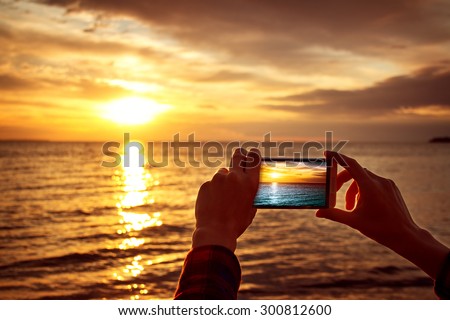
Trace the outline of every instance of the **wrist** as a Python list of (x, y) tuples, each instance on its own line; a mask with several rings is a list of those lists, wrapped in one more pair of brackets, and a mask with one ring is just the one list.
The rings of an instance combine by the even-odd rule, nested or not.
[(192, 239), (192, 248), (194, 248), (206, 245), (219, 245), (227, 248), (233, 252), (236, 250), (237, 243), (237, 239), (233, 236), (226, 233), (222, 230), (217, 230), (212, 228), (204, 227), (199, 227), (201, 228), (196, 228), (193, 234)]
[(406, 230), (404, 238), (399, 238), (395, 245), (390, 248), (419, 267), (433, 279), (435, 279), (449, 251), (447, 247), (434, 238), (428, 231), (417, 226), (413, 228), (409, 228)]

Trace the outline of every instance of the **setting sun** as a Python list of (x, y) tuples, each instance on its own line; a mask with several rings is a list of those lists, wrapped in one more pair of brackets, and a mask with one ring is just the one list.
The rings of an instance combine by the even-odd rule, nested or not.
[(280, 177), (281, 175), (281, 174), (277, 172), (273, 172), (270, 174), (271, 178), (276, 179)]
[(129, 124), (134, 125), (147, 123), (152, 120), (158, 114), (166, 111), (171, 108), (170, 106), (161, 104), (149, 99), (136, 97), (131, 97), (114, 101), (104, 106), (103, 113), (103, 117), (120, 124)]

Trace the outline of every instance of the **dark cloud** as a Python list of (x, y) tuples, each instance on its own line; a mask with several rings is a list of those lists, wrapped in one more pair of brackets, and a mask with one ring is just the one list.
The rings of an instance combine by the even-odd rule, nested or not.
[[(316, 62), (317, 52), (306, 49), (313, 47), (328, 48), (375, 56), (389, 55), (394, 59), (393, 53), (401, 57), (397, 52), (408, 52), (412, 49), (417, 51), (417, 45), (442, 43), (450, 40), (450, 29), (447, 22), (450, 4), (443, 0), (396, 0), (362, 1), (358, 0), (332, 1), (321, 0), (311, 1), (288, 0), (278, 1), (269, 0), (253, 1), (238, 0), (218, 1), (192, 0), (188, 1), (180, 0), (167, 1), (163, 0), (141, 1), (136, 0), (122, 1), (98, 0), (63, 1), (53, 0), (39, 0), (38, 2), (66, 7), (77, 6), (81, 10), (136, 17), (157, 29), (168, 33), (191, 46), (209, 48), (230, 53), (235, 62), (269, 63), (275, 65), (307, 67), (309, 62)], [(331, 55), (321, 61), (327, 68), (331, 68), (335, 58)]]
[[(367, 88), (355, 90), (316, 90), (299, 94), (274, 99), (284, 103), (280, 105), (263, 106), (267, 109), (302, 113), (317, 112), (336, 115), (341, 114), (354, 114), (361, 117), (369, 115), (380, 115), (396, 111), (400, 111), (404, 108), (432, 107), (438, 107), (450, 110), (450, 64), (442, 64), (421, 69), (410, 75), (404, 75), (392, 77)], [(286, 104), (286, 102), (296, 103), (296, 105)]]
[(30, 89), (36, 87), (35, 83), (29, 80), (18, 77), (14, 75), (8, 74), (0, 74), (0, 90), (21, 90)]
[[(189, 1), (179, 0), (167, 1), (163, 0), (141, 1), (137, 0), (121, 1), (99, 0), (39, 0), (38, 2), (54, 5), (74, 7), (78, 3), (80, 10), (100, 10), (120, 14), (128, 14), (159, 25), (176, 29), (180, 32), (188, 30), (192, 32), (200, 32), (199, 28), (207, 26), (213, 28), (207, 33), (217, 35), (212, 31), (233, 31), (240, 30), (245, 35), (248, 31), (267, 32), (284, 32), (288, 31), (300, 34), (307, 34), (313, 31), (321, 31), (324, 36), (328, 32), (334, 33), (342, 31), (356, 34), (370, 30), (390, 30), (400, 34), (408, 34), (416, 38), (421, 38), (425, 41), (430, 41), (430, 35), (434, 35), (433, 40), (439, 39), (440, 35), (447, 37), (450, 33), (437, 23), (431, 23), (432, 18), (445, 18), (448, 7), (444, 1), (416, 0), (381, 0), (374, 2), (367, 2), (355, 0), (335, 1), (320, 0), (312, 1), (284, 0), (275, 2), (271, 0), (252, 1), (240, 0), (219, 1), (213, 2), (202, 0), (193, 0)], [(419, 28), (424, 22), (429, 27), (425, 30)], [(241, 30), (242, 25), (247, 28)]]

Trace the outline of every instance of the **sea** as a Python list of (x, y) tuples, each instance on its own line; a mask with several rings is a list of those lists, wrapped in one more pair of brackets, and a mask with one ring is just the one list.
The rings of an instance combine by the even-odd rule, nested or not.
[[(0, 299), (172, 299), (185, 255), (189, 251), (194, 223), (194, 208), (198, 190), (202, 183), (210, 179), (218, 168), (205, 165), (181, 165), (172, 161), (166, 166), (122, 166), (105, 166), (102, 161), (111, 161), (102, 154), (102, 143), (66, 142), (0, 142)], [(435, 299), (432, 281), (414, 265), (347, 226), (314, 217), (315, 210), (295, 209), (259, 209), (252, 225), (239, 240), (236, 253), (242, 266), (242, 281), (238, 297), (242, 299)], [(425, 228), (446, 245), (450, 245), (450, 144), (408, 143), (350, 143), (343, 148), (342, 152), (356, 158), (361, 164), (379, 175), (389, 177), (397, 183), (416, 223)], [(342, 189), (337, 196), (337, 207), (343, 207), (345, 193)]]
[(260, 183), (257, 194), (254, 201), (254, 206), (271, 207), (313, 207), (317, 208), (326, 206), (326, 184), (320, 183), (281, 183), (274, 182), (270, 183)]

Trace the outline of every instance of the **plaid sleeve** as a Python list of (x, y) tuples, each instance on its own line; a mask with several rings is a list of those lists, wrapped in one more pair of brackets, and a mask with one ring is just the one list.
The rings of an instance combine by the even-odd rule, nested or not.
[(231, 251), (224, 247), (215, 245), (208, 245), (195, 248), (190, 251), (185, 259), (184, 264), (175, 294), (175, 299), (218, 300), (226, 300), (237, 299), (237, 294), (241, 279), (241, 274), (240, 265), (237, 258)]
[(434, 290), (437, 296), (441, 299), (449, 300), (450, 298), (450, 252), (449, 252), (439, 273), (437, 276), (435, 283)]

